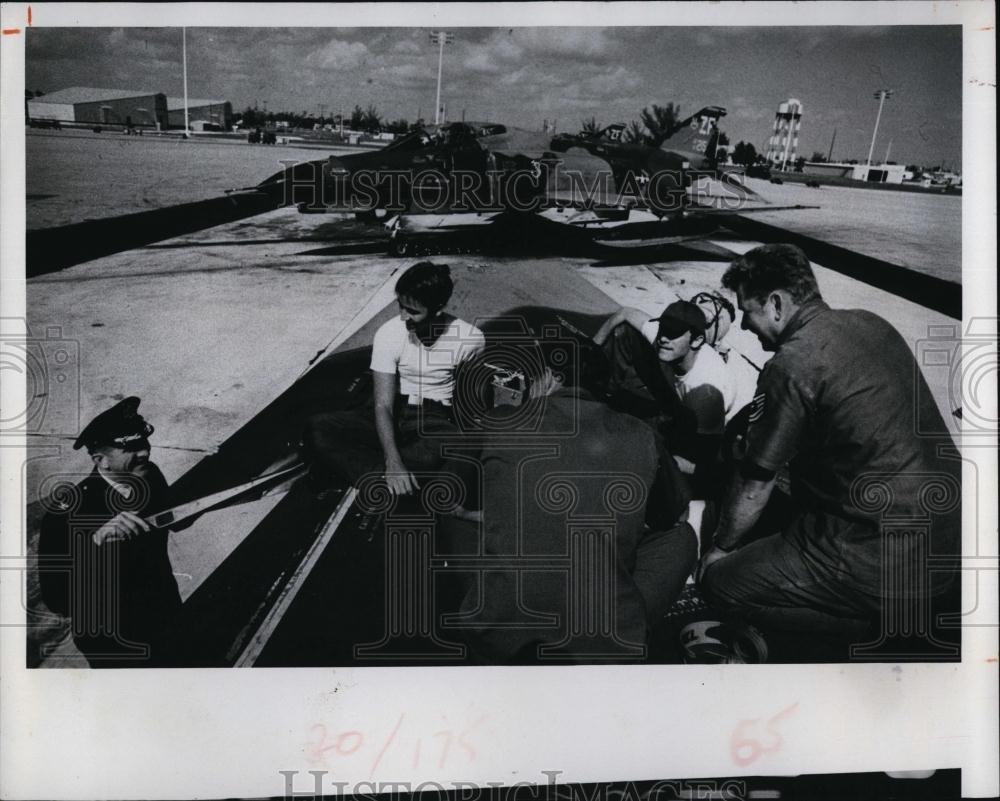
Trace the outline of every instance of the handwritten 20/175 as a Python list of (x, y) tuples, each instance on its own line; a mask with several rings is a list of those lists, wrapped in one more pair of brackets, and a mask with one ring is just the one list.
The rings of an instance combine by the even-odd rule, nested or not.
[(408, 758), (414, 771), (422, 766), (434, 765), (438, 768), (465, 766), (474, 762), (478, 754), (476, 735), (488, 717), (485, 713), (471, 716), (460, 725), (452, 725), (444, 714), (435, 722), (407, 717), (407, 713), (401, 713), (390, 728), (383, 731), (352, 729), (331, 732), (325, 723), (317, 723), (311, 726), (305, 748), (306, 757), (311, 764), (335, 768), (339, 766), (357, 769), (367, 761), (369, 765), (368, 777), (373, 777), (386, 757), (397, 760)]

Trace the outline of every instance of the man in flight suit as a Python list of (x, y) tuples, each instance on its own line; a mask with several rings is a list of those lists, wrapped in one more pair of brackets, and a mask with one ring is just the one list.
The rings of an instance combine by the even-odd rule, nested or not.
[[(761, 372), (751, 409), (743, 466), (731, 485), (711, 550), (703, 556), (699, 572), (703, 590), (711, 604), (772, 629), (860, 635), (888, 604), (943, 597), (957, 576), (957, 568), (928, 571), (925, 557), (955, 559), (960, 552), (960, 469), (954, 445), (905, 339), (885, 320), (864, 310), (833, 310), (822, 300), (807, 256), (796, 246), (776, 244), (759, 247), (736, 259), (723, 276), (723, 285), (737, 293), (743, 328), (755, 333), (765, 349), (775, 353)], [(781, 531), (751, 532), (772, 495), (777, 470), (788, 464), (795, 513)], [(905, 537), (886, 523), (901, 519), (914, 521)]]
[[(484, 446), (479, 456), (482, 489), (481, 552), (493, 565), (468, 586), (461, 608), (466, 617), (465, 634), (477, 657), (492, 664), (558, 661), (642, 661), (650, 633), (680, 593), (696, 561), (697, 544), (692, 527), (678, 520), (685, 507), (680, 493), (659, 487), (659, 459), (654, 434), (642, 421), (609, 408), (573, 387), (573, 361), (557, 358), (558, 349), (543, 345), (541, 357), (524, 359), (531, 378), (528, 398), (523, 405), (504, 407), (495, 413), (496, 430), (513, 432)], [(454, 523), (457, 538), (475, 538), (475, 527)], [(604, 626), (610, 629), (589, 640), (581, 633)], [(538, 616), (554, 615), (557, 623), (540, 626)], [(649, 519), (668, 522), (658, 527), (645, 525)], [(568, 556), (574, 567), (561, 566)]]

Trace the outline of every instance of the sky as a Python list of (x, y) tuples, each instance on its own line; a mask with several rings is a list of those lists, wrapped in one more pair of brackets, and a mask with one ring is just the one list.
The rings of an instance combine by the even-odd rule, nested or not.
[[(593, 116), (600, 124), (637, 119), (649, 104), (677, 103), (685, 116), (706, 105), (721, 105), (729, 112), (719, 125), (734, 144), (743, 139), (765, 150), (777, 106), (791, 97), (801, 101), (803, 110), (798, 155), (828, 154), (835, 129), (834, 160), (866, 159), (879, 105), (872, 95), (880, 87), (895, 90), (882, 112), (873, 159), (884, 160), (889, 143), (893, 162), (961, 167), (962, 78), (962, 32), (957, 26), (701, 27), (593, 27), (453, 28), (454, 42), (445, 46), (441, 94), (451, 119), (488, 120), (533, 130), (554, 119), (560, 131), (576, 131)], [(428, 28), (187, 28), (188, 96), (231, 101), (236, 112), (248, 106), (318, 114), (322, 105), (328, 115), (374, 104), (384, 119), (433, 119), (439, 48), (429, 42)], [(147, 90), (177, 97), (183, 95), (180, 28), (33, 28), (26, 30), (26, 89), (49, 92), (72, 86)]]

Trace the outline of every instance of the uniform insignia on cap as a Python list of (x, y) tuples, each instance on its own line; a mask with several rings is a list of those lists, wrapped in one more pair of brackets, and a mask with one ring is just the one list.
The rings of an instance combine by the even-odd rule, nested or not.
[(74, 450), (83, 447), (91, 448), (103, 445), (113, 445), (123, 449), (137, 444), (141, 446), (144, 440), (152, 434), (154, 429), (137, 411), (141, 401), (137, 396), (131, 396), (122, 400), (109, 409), (96, 416), (84, 429), (73, 445)]
[(753, 423), (759, 420), (764, 415), (766, 397), (764, 393), (755, 395), (750, 405), (749, 423)]

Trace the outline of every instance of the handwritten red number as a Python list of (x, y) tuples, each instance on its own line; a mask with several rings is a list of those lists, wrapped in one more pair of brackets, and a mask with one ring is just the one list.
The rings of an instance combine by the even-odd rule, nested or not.
[(783, 742), (782, 736), (777, 730), (777, 724), (793, 712), (798, 706), (797, 702), (768, 719), (764, 727), (765, 731), (769, 737), (769, 742), (764, 744), (750, 735), (747, 730), (754, 726), (760, 719), (758, 718), (740, 721), (730, 737), (730, 749), (731, 757), (738, 766), (746, 766), (757, 760), (762, 754), (774, 752), (780, 749)]
[(362, 734), (355, 730), (340, 733), (335, 742), (334, 747), (339, 754), (346, 756), (355, 753), (361, 746), (364, 739)]
[(373, 762), (369, 775), (369, 779), (374, 775), (383, 757), (395, 740), (404, 719), (406, 713), (402, 713), (399, 717), (395, 726), (385, 743)]
[(335, 746), (326, 744), (327, 734), (326, 726), (322, 724), (315, 724), (309, 730), (318, 733), (318, 740), (315, 742), (309, 742), (306, 744), (308, 761), (312, 763), (323, 763), (325, 760), (325, 753)]
[(363, 745), (364, 737), (361, 732), (354, 730), (339, 733), (332, 743), (328, 742), (328, 734), (327, 727), (323, 724), (314, 724), (310, 730), (317, 734), (317, 741), (307, 743), (307, 759), (313, 763), (325, 763), (327, 753), (332, 750), (341, 755), (347, 756), (356, 752)]

